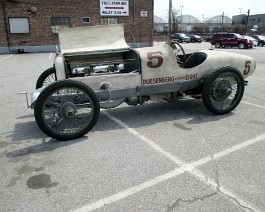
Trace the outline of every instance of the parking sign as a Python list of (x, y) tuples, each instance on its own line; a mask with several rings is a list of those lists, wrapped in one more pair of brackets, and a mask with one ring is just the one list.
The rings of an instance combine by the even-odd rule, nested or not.
[(119, 0), (115, 1), (109, 0), (100, 0), (100, 12), (101, 16), (129, 16), (129, 2), (127, 1)]

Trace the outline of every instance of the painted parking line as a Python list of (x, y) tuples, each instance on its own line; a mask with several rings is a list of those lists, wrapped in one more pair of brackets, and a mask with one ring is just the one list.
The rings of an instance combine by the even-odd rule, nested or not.
[(265, 81), (265, 79), (257, 78), (253, 77), (249, 77), (247, 78), (258, 80)]
[(188, 172), (206, 184), (209, 185), (241, 207), (250, 211), (258, 212), (259, 210), (247, 202), (243, 200), (224, 187), (219, 184), (200, 171), (195, 167), (197, 167), (220, 158), (239, 150), (247, 147), (263, 140), (265, 140), (265, 133), (255, 138), (234, 146), (226, 150), (216, 153), (197, 161), (187, 164), (179, 158), (169, 152), (165, 150), (157, 144), (144, 136), (139, 134), (137, 131), (131, 128), (123, 122), (115, 117), (104, 111), (101, 111), (112, 120), (124, 128), (129, 132), (147, 144), (153, 149), (163, 156), (168, 158), (180, 167), (172, 171), (135, 186), (102, 199), (84, 206), (73, 211), (75, 212), (88, 211), (95, 210), (120, 200), (156, 185), (167, 180), (175, 177), (185, 172)]
[(51, 60), (53, 53), (50, 53), (49, 58), (49, 60)]
[(260, 108), (265, 109), (265, 107), (257, 104), (250, 103), (245, 101), (241, 101), (242, 103), (256, 107)]
[(0, 60), (1, 61), (5, 60), (13, 56), (14, 55), (10, 55), (1, 59)]

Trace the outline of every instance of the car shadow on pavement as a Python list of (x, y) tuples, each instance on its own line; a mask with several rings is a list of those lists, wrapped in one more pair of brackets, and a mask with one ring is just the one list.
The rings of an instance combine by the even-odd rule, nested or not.
[[(169, 122), (180, 129), (185, 130), (187, 129), (192, 130), (195, 125), (207, 122), (216, 122), (220, 120), (234, 115), (234, 112), (224, 115), (214, 115), (207, 111), (201, 100), (190, 99), (188, 100), (182, 100), (175, 103), (159, 102), (151, 102), (142, 106), (128, 106), (126, 105), (104, 111), (112, 116), (126, 123), (131, 128), (136, 129), (154, 125), (160, 122), (164, 123)], [(88, 140), (87, 135), (71, 141), (60, 142), (45, 135), (38, 127), (35, 121), (28, 121), (30, 122), (17, 123), (13, 133), (11, 132), (5, 137), (12, 137), (10, 145), (28, 145), (26, 147), (9, 152), (6, 153), (6, 157), (17, 157), (46, 152), (87, 140)], [(116, 124), (101, 112), (97, 125), (89, 132), (98, 131), (111, 131), (123, 128), (121, 125)], [(178, 120), (186, 121), (185, 126), (178, 122)], [(36, 144), (28, 146), (36, 141)]]
[(54, 139), (48, 138), (49, 139), (43, 138), (41, 143), (38, 142), (37, 144), (12, 151), (8, 152), (5, 154), (7, 158), (12, 157), (19, 157), (31, 155), (40, 153), (53, 151), (59, 148), (75, 144), (83, 141), (88, 139), (85, 137), (81, 137), (83, 138), (76, 139), (69, 142), (59, 142)]
[[(118, 119), (126, 123), (130, 127), (136, 129), (154, 125), (160, 122), (161, 123), (172, 122), (170, 123), (174, 124), (180, 120), (181, 122), (185, 121), (185, 124), (190, 126), (191, 128), (195, 125), (203, 123), (212, 122), (217, 122), (225, 118), (233, 116), (234, 114), (233, 112), (223, 115), (215, 115), (209, 112), (203, 105), (202, 100), (190, 99), (184, 100), (186, 99), (175, 102), (177, 103), (159, 102), (151, 102), (147, 104), (140, 106), (129, 106), (119, 107), (109, 110), (105, 110), (105, 112)], [(120, 129), (121, 127), (116, 124), (112, 124), (109, 118), (101, 112), (100, 118), (97, 124), (94, 129), (96, 131), (106, 131)]]
[[(28, 121), (30, 122), (18, 123), (16, 124), (13, 132), (9, 132), (6, 136), (7, 140), (10, 140), (10, 137), (12, 137), (10, 142), (5, 142), (8, 144), (5, 146), (9, 147), (12, 145), (16, 147), (14, 151), (7, 151), (9, 150), (4, 151), (6, 157), (17, 157), (30, 155), (39, 153), (52, 151), (56, 149), (81, 142), (88, 139), (86, 137), (82, 137), (78, 139), (73, 140), (69, 142), (64, 142), (53, 139), (44, 134), (38, 127), (35, 121)], [(22, 145), (27, 146), (20, 149), (16, 149)], [(11, 148), (6, 148), (9, 149)]]

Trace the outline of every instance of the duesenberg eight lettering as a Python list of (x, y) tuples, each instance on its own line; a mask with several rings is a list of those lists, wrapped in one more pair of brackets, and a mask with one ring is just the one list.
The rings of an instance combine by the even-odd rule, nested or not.
[(186, 80), (194, 80), (198, 78), (198, 74), (188, 74), (190, 75), (186, 75)]
[(174, 82), (175, 78), (174, 76), (170, 77), (163, 77), (153, 78), (147, 79), (143, 79), (143, 84), (152, 84), (167, 83)]
[(168, 77), (159, 77), (155, 78), (143, 79), (143, 85), (148, 84), (159, 84), (168, 83), (180, 80), (185, 80), (187, 81), (194, 80), (198, 79), (198, 74), (188, 74), (190, 75), (186, 75), (182, 77), (176, 77), (172, 76)]

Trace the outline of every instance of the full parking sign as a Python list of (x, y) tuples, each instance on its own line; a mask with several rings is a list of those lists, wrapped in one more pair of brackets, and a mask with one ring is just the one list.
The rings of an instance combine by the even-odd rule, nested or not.
[(129, 16), (129, 2), (127, 1), (120, 1), (104, 0), (100, 0), (100, 12), (101, 16)]

